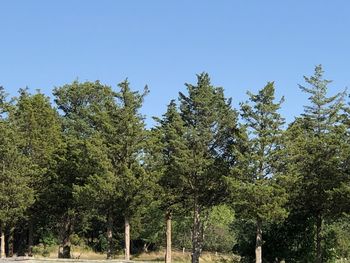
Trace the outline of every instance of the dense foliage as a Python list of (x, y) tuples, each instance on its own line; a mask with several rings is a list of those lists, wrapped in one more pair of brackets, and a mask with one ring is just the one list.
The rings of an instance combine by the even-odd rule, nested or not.
[(164, 115), (155, 118), (156, 126), (146, 129), (145, 118), (140, 111), (149, 91), (146, 85), (143, 92), (133, 91), (128, 80), (121, 82), (116, 89), (98, 82), (75, 82), (53, 89), (53, 100), (38, 91), (33, 95), (26, 89), (21, 89), (16, 98), (7, 98), (4, 88), (0, 88), (0, 256), (32, 254), (40, 247), (58, 246), (58, 257), (70, 258), (72, 245), (86, 246), (97, 252), (105, 253), (109, 259), (118, 254), (125, 254), (126, 261), (135, 253), (166, 249), (165, 262), (170, 263), (172, 248), (191, 253), (192, 263), (198, 263), (203, 250), (218, 253), (234, 253), (240, 256), (242, 262), (329, 262), (350, 256), (350, 226), (349, 222), (350, 198), (350, 111), (345, 92), (329, 96), (328, 92), (329, 80), (324, 79), (322, 67), (317, 66), (313, 75), (305, 78), (305, 84), (298, 87), (310, 97), (303, 113), (288, 125), (279, 112), (285, 98), (276, 101), (274, 82), (269, 82), (255, 94), (248, 91), (248, 101), (241, 103), (239, 109), (233, 108), (231, 99), (225, 97), (223, 88), (213, 86), (207, 73), (197, 75), (197, 84), (186, 84), (187, 93), (179, 93), (178, 101), (171, 100)]

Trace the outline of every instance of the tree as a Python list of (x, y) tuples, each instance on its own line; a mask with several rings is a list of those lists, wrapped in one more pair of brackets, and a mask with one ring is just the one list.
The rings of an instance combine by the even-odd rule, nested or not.
[(33, 202), (33, 191), (29, 184), (29, 172), (27, 168), (29, 162), (27, 158), (22, 155), (18, 144), (19, 140), (18, 133), (16, 129), (8, 119), (9, 111), (13, 107), (6, 101), (4, 89), (0, 86), (0, 166), (1, 164), (0, 173), (0, 222), (1, 244), (0, 257), (5, 257), (5, 234), (4, 236), (5, 227), (9, 227), (13, 228), (16, 221), (24, 216), (27, 209)]
[(88, 176), (85, 183), (82, 185), (73, 185), (73, 197), (77, 202), (77, 206), (83, 211), (87, 211), (82, 216), (88, 221), (94, 218), (100, 218), (106, 225), (107, 249), (107, 259), (111, 259), (114, 251), (113, 244), (113, 227), (115, 220), (114, 215), (117, 209), (117, 205), (116, 201), (119, 196), (117, 180), (112, 171), (112, 167), (103, 138), (100, 137), (94, 138), (88, 143), (86, 145), (89, 156), (87, 156), (88, 164), (92, 172)]
[(322, 231), (325, 219), (330, 219), (341, 212), (334, 201), (334, 194), (336, 190), (340, 188), (342, 184), (348, 180), (344, 170), (344, 154), (349, 148), (345, 139), (345, 129), (341, 122), (341, 110), (343, 106), (344, 93), (339, 93), (333, 96), (327, 97), (329, 80), (323, 79), (323, 73), (322, 66), (318, 64), (315, 68), (314, 76), (308, 77), (304, 77), (307, 86), (300, 85), (301, 90), (310, 95), (309, 98), (310, 105), (304, 106), (304, 114), (288, 127), (289, 138), (287, 146), (289, 153), (289, 162), (294, 165), (291, 167), (297, 175), (295, 199), (294, 200), (296, 206), (307, 214), (312, 220), (316, 230), (315, 233), (316, 246), (314, 259), (316, 263), (320, 263), (324, 261), (324, 257), (322, 245), (323, 240)]
[(113, 168), (113, 172), (117, 180), (120, 196), (116, 201), (119, 205), (124, 217), (125, 243), (125, 259), (130, 261), (130, 221), (140, 207), (144, 204), (151, 201), (155, 178), (151, 178), (149, 173), (146, 172), (145, 165), (143, 159), (145, 152), (147, 133), (145, 129), (144, 118), (139, 112), (142, 106), (144, 98), (148, 92), (148, 88), (145, 87), (143, 94), (130, 90), (129, 83), (126, 79), (125, 81), (119, 84), (120, 91), (116, 93), (115, 97), (118, 105), (118, 109), (109, 112), (108, 121), (105, 126), (104, 137), (107, 144), (108, 152)]
[(29, 160), (30, 186), (34, 191), (35, 197), (35, 201), (30, 207), (28, 211), (28, 229), (29, 239), (28, 250), (30, 256), (32, 254), (33, 238), (33, 232), (34, 222), (38, 223), (42, 221), (46, 218), (45, 213), (48, 203), (45, 199), (45, 195), (50, 187), (48, 179), (53, 176), (63, 143), (61, 129), (61, 122), (57, 112), (51, 105), (49, 98), (39, 92), (31, 96), (27, 89), (20, 89), (19, 96), (16, 100), (13, 110), (9, 115), (9, 119), (15, 126), (19, 136), (18, 145), (23, 155)]
[(182, 196), (184, 206), (191, 206), (193, 210), (192, 241), (192, 263), (198, 263), (201, 252), (203, 241), (203, 226), (201, 218), (201, 214), (205, 208), (210, 207), (223, 201), (225, 190), (224, 175), (228, 173), (230, 166), (234, 164), (236, 160), (235, 149), (239, 143), (240, 139), (240, 131), (237, 124), (237, 112), (231, 108), (231, 99), (226, 99), (222, 88), (215, 87), (211, 85), (209, 77), (207, 73), (203, 73), (197, 76), (197, 85), (186, 84), (188, 95), (180, 94), (180, 114), (184, 124), (185, 130), (184, 135), (186, 146), (189, 150), (179, 161), (181, 165), (181, 179), (184, 185)]
[(203, 248), (207, 251), (227, 253), (232, 252), (233, 247), (235, 243), (236, 234), (232, 231), (232, 227), (234, 220), (234, 214), (232, 208), (224, 204), (224, 205), (215, 206), (210, 210), (206, 224), (205, 230), (205, 237), (204, 244)]
[(244, 125), (248, 133), (247, 147), (243, 153), (244, 157), (241, 161), (243, 162), (245, 172), (235, 177), (230, 178), (231, 193), (235, 209), (237, 216), (249, 220), (254, 220), (256, 225), (255, 259), (257, 263), (262, 263), (262, 247), (263, 243), (262, 234), (264, 222), (269, 222), (283, 219), (288, 214), (284, 207), (283, 207), (287, 200), (287, 196), (285, 191), (278, 182), (279, 178), (277, 169), (280, 149), (282, 140), (282, 126), (285, 122), (278, 112), (283, 101), (275, 102), (275, 90), (273, 82), (270, 82), (256, 94), (248, 92), (250, 102), (241, 103), (241, 114), (244, 121)]
[(60, 247), (58, 257), (70, 257), (70, 238), (76, 225), (77, 221), (83, 214), (78, 214), (77, 207), (82, 204), (76, 202), (83, 199), (78, 198), (79, 186), (88, 185), (92, 183), (99, 183), (98, 187), (109, 186), (106, 182), (112, 180), (110, 174), (110, 162), (108, 160), (103, 138), (96, 128), (101, 112), (106, 112), (113, 101), (114, 94), (110, 87), (100, 84), (100, 82), (88, 82), (80, 83), (75, 80), (72, 84), (59, 87), (54, 89), (55, 100), (58, 107), (63, 113), (63, 134), (66, 145), (64, 151), (64, 155), (59, 163), (57, 171), (57, 176), (51, 180), (52, 187), (49, 199), (57, 199), (58, 195), (62, 203), (55, 206), (51, 212), (54, 216), (59, 228)]
[(160, 126), (153, 130), (154, 135), (157, 141), (153, 144), (158, 148), (153, 152), (153, 156), (157, 154), (157, 150), (160, 154), (159, 163), (154, 169), (160, 171), (159, 184), (162, 190), (161, 201), (161, 208), (165, 211), (166, 227), (166, 248), (165, 263), (171, 263), (172, 259), (171, 253), (172, 247), (171, 229), (172, 225), (172, 217), (174, 210), (179, 210), (179, 205), (181, 201), (181, 195), (184, 187), (182, 178), (183, 174), (181, 170), (181, 161), (189, 155), (189, 151), (184, 137), (185, 131), (184, 123), (177, 109), (176, 103), (173, 99), (168, 106), (166, 112), (163, 116), (163, 119), (157, 119)]

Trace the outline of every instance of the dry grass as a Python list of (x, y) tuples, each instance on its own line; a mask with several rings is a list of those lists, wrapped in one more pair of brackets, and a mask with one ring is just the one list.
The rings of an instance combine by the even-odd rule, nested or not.
[[(106, 255), (101, 253), (97, 253), (88, 248), (76, 247), (73, 246), (71, 250), (72, 258), (79, 259), (102, 260), (106, 260)], [(232, 255), (222, 255), (220, 254), (216, 255), (213, 253), (204, 252), (201, 257), (200, 262), (203, 263), (225, 263), (238, 262), (237, 260), (238, 258)], [(139, 255), (132, 256), (131, 260), (136, 261), (159, 262), (164, 262), (164, 252), (150, 252), (148, 253), (143, 253)], [(183, 253), (182, 251), (173, 251), (172, 255), (173, 263), (186, 263), (191, 261), (191, 254), (188, 252)], [(49, 253), (45, 257), (39, 254), (34, 254), (35, 258), (40, 259), (46, 258), (53, 259), (57, 258), (58, 247), (51, 247), (47, 249)], [(113, 259), (123, 259), (123, 255), (116, 255)]]

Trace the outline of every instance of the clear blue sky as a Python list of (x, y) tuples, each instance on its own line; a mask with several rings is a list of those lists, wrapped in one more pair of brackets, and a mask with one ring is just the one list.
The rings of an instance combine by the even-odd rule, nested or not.
[(142, 89), (145, 84), (149, 85), (151, 92), (147, 98), (142, 112), (148, 116), (148, 125), (152, 124), (149, 117), (162, 115), (170, 99), (177, 97), (178, 91), (184, 91), (184, 82), (196, 82), (195, 74), (206, 71), (210, 74), (214, 85), (223, 86), (227, 96), (232, 97), (235, 105), (246, 99), (246, 90), (256, 91), (264, 86), (267, 81), (275, 81), (278, 95), (285, 95), (286, 99), (282, 112), (289, 122), (304, 109), (302, 105), (306, 103), (306, 95), (299, 91), (297, 84), (303, 82), (302, 76), (312, 74), (315, 64), (323, 64), (327, 78), (334, 80), (330, 90), (332, 94), (350, 85), (349, 65), (350, 61), (350, 0), (300, 0), (219, 0), (171, 0), (167, 1), (145, 0), (107, 0), (95, 1), (81, 0), (39, 1), (1, 0), (0, 5), (1, 16), (0, 27), (0, 82), (11, 95), (15, 95), (18, 89), (27, 86), (33, 91), (40, 89), (49, 96), (53, 87), (72, 82), (77, 78), (81, 81), (98, 79), (104, 83), (114, 86), (128, 76), (134, 89)]

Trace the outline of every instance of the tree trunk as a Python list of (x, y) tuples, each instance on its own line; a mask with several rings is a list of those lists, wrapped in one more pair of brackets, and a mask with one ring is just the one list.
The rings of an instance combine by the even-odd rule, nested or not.
[(32, 219), (29, 220), (28, 231), (28, 256), (31, 257), (33, 256), (32, 250), (33, 248), (33, 223)]
[(256, 263), (262, 263), (262, 221), (259, 217), (257, 220), (256, 237), (256, 244), (255, 251), (256, 259)]
[(322, 228), (322, 218), (320, 215), (317, 217), (316, 228), (316, 263), (321, 263), (323, 262), (322, 247), (321, 243), (322, 241), (322, 232), (321, 234)]
[(6, 257), (5, 250), (5, 230), (3, 225), (0, 221), (0, 236), (1, 240), (0, 245), (0, 258), (4, 258)]
[(172, 227), (171, 219), (172, 220), (171, 212), (167, 212), (166, 215), (166, 252), (165, 263), (171, 263), (172, 259), (172, 239), (171, 237), (172, 231), (171, 227)]
[(9, 257), (13, 257), (14, 253), (14, 227), (10, 227), (9, 231), (8, 246), (8, 255)]
[(113, 222), (113, 218), (111, 214), (109, 212), (107, 220), (107, 240), (108, 244), (107, 253), (107, 259), (111, 259), (112, 257), (112, 251), (113, 241), (112, 236)]
[(197, 201), (195, 201), (194, 206), (194, 215), (192, 239), (192, 263), (199, 263), (199, 259), (201, 252), (201, 229), (200, 210), (198, 206)]
[(130, 259), (130, 227), (129, 220), (126, 216), (125, 219), (125, 260), (129, 261)]
[(70, 237), (72, 230), (72, 223), (70, 218), (68, 217), (70, 216), (66, 216), (65, 218), (64, 216), (63, 222), (61, 226), (60, 233), (59, 232), (60, 238), (60, 242), (58, 254), (58, 258), (71, 258), (71, 250)]

